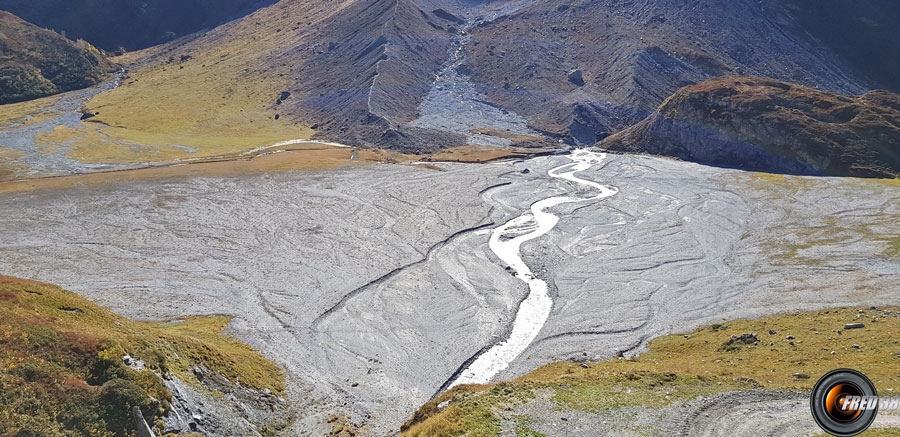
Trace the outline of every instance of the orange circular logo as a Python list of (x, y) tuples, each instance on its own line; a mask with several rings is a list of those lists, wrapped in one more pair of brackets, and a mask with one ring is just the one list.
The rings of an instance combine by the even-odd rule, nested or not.
[(863, 410), (858, 408), (850, 409), (849, 407), (845, 408), (846, 403), (849, 403), (852, 396), (862, 396), (861, 390), (854, 385), (846, 383), (841, 383), (835, 385), (828, 390), (824, 401), (826, 411), (831, 418), (839, 422), (849, 422), (858, 418), (861, 414)]
[(810, 397), (810, 409), (816, 423), (826, 432), (837, 437), (850, 437), (861, 433), (869, 427), (876, 417), (878, 410), (879, 400), (874, 386), (868, 378), (860, 372), (850, 369), (839, 369), (830, 372), (821, 377), (814, 387)]

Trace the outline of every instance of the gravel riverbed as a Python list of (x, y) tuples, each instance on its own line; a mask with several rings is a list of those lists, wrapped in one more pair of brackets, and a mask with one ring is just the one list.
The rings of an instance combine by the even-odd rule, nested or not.
[[(488, 248), (491, 230), (528, 210), (533, 203), (556, 195), (592, 196), (581, 184), (547, 176), (547, 171), (571, 161), (563, 155), (485, 164), (436, 164), (447, 171), (383, 164), (321, 172), (288, 172), (236, 177), (140, 181), (111, 188), (74, 187), (64, 192), (0, 194), (0, 273), (57, 283), (126, 316), (139, 319), (164, 319), (193, 314), (227, 314), (235, 316), (230, 332), (282, 365), (287, 370), (289, 395), (298, 417), (295, 432), (317, 434), (328, 428), (322, 419), (335, 412), (345, 412), (375, 435), (390, 434), (480, 352), (507, 337), (517, 308), (529, 291)], [(832, 178), (776, 178), (652, 157), (609, 155), (602, 163), (577, 174), (581, 178), (618, 189), (617, 195), (599, 201), (559, 204), (551, 209), (561, 219), (551, 232), (522, 244), (521, 257), (535, 275), (546, 281), (553, 306), (541, 332), (497, 378), (511, 378), (551, 361), (586, 356), (599, 359), (639, 353), (650, 338), (712, 322), (792, 310), (847, 305), (899, 305), (900, 294), (895, 293), (900, 261), (886, 254), (885, 236), (900, 236), (900, 190), (883, 182)]]

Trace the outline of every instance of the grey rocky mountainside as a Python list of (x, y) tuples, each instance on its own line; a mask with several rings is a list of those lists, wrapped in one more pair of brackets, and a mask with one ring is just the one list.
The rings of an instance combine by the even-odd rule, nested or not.
[[(878, 79), (888, 76), (864, 73), (871, 63), (844, 56), (852, 50), (819, 40), (826, 18), (840, 26), (839, 17), (815, 17), (808, 2), (635, 0), (631, 1), (469, 1), (381, 0), (354, 2), (320, 25), (317, 47), (308, 47), (297, 54), (314, 58), (300, 71), (297, 98), (291, 104), (297, 112), (321, 118), (319, 137), (419, 152), (425, 143), (438, 147), (464, 144), (464, 132), (420, 123), (415, 120), (454, 116), (459, 110), (452, 104), (429, 104), (429, 93), (446, 86), (448, 73), (454, 74), (453, 95), (470, 106), (485, 105), (522, 118), (528, 129), (571, 143), (590, 144), (645, 118), (668, 96), (682, 87), (722, 75), (751, 75), (772, 78), (842, 94), (857, 94), (875, 88), (894, 85)], [(878, 26), (892, 6), (875, 2), (862, 17), (845, 17), (847, 27), (863, 18)], [(879, 33), (844, 42), (862, 51), (881, 42)], [(483, 128), (495, 121), (486, 114)]]

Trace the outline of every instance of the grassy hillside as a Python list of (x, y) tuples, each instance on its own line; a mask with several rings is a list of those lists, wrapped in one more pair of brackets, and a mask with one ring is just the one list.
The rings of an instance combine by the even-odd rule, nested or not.
[(253, 147), (290, 139), (315, 137), (358, 145), (380, 145), (407, 152), (431, 151), (442, 146), (463, 145), (461, 135), (444, 134), (428, 136), (424, 129), (408, 129), (401, 124), (415, 118), (419, 100), (427, 93), (432, 75), (447, 57), (447, 31), (431, 28), (413, 1), (340, 2), (285, 0), (180, 44), (151, 49), (147, 62), (132, 70), (132, 78), (116, 89), (99, 95), (87, 104), (88, 111), (101, 113), (90, 121), (105, 124), (104, 134), (118, 140), (161, 145)]
[[(169, 408), (171, 397), (155, 373), (171, 373), (190, 384), (199, 384), (190, 367), (201, 364), (235, 382), (239, 377), (242, 385), (281, 394), (284, 389), (284, 376), (276, 365), (262, 358), (247, 346), (220, 333), (230, 320), (226, 317), (187, 318), (182, 323), (136, 322), (117, 316), (81, 297), (52, 285), (0, 276), (0, 435), (119, 435), (131, 429), (130, 408), (138, 405), (151, 425)], [(136, 370), (123, 363), (125, 354), (145, 362), (148, 370)]]
[(640, 123), (605, 140), (600, 146), (612, 150), (658, 154), (704, 163), (760, 171), (864, 177), (893, 178), (900, 175), (900, 95), (881, 90), (872, 91), (858, 96), (844, 96), (765, 78), (734, 76), (713, 79), (681, 89), (667, 99), (656, 112)]
[(112, 66), (99, 51), (84, 41), (74, 42), (52, 31), (32, 25), (7, 12), (0, 11), (0, 104), (23, 101), (58, 93), (91, 86), (101, 81)]
[[(900, 327), (900, 315), (897, 308), (845, 308), (804, 313), (779, 315), (751, 320), (740, 320), (705, 327), (685, 335), (669, 335), (651, 341), (648, 352), (631, 359), (587, 363), (561, 362), (549, 364), (515, 380), (492, 385), (460, 386), (441, 395), (419, 409), (403, 427), (405, 436), (481, 436), (496, 435), (500, 428), (500, 417), (505, 410), (534, 398), (536, 390), (551, 390), (553, 401), (559, 406), (588, 412), (630, 406), (662, 407), (704, 395), (736, 390), (768, 389), (811, 390), (817, 378), (831, 370), (851, 365), (867, 375), (880, 390), (900, 390), (900, 377), (895, 370), (900, 357), (895, 334)], [(733, 335), (740, 336), (747, 333), (756, 333), (759, 343), (728, 342)], [(865, 323), (864, 329), (844, 330), (845, 323)], [(446, 400), (450, 402), (442, 408), (437, 407)]]

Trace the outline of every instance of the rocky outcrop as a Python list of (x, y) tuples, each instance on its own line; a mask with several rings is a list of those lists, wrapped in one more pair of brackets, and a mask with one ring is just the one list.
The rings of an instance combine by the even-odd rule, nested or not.
[(84, 41), (74, 42), (52, 31), (35, 26), (8, 12), (0, 11), (0, 93), (0, 104), (4, 104), (33, 99), (53, 94), (87, 87), (99, 83), (113, 66), (102, 53)]
[(171, 393), (171, 408), (162, 418), (164, 431), (164, 435), (199, 433), (205, 435), (236, 435), (257, 436), (283, 429), (290, 425), (293, 419), (288, 411), (288, 401), (267, 390), (259, 390), (229, 381), (226, 377), (211, 370), (204, 366), (196, 366), (191, 370), (200, 382), (200, 386), (191, 385), (171, 374), (166, 374), (162, 378), (167, 390)]
[(708, 164), (769, 172), (867, 177), (897, 177), (900, 173), (900, 95), (879, 90), (852, 97), (824, 92), (801, 86), (773, 80), (753, 77), (728, 77), (709, 80), (697, 85), (684, 87), (670, 97), (649, 117), (636, 125), (601, 142), (600, 146), (608, 150), (655, 154)]

